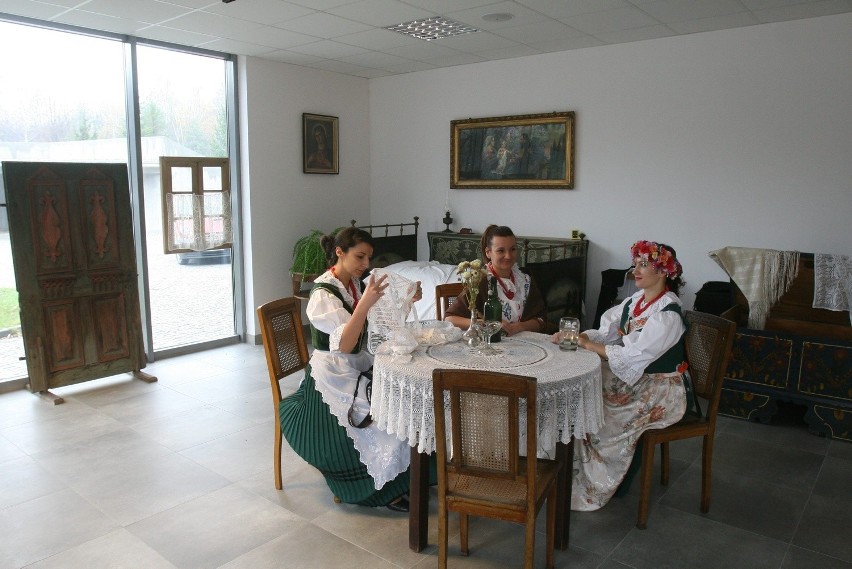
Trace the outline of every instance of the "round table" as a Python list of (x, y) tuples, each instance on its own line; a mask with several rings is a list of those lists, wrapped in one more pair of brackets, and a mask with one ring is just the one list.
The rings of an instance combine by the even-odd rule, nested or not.
[[(568, 473), (573, 447), (573, 438), (596, 432), (602, 425), (602, 400), (600, 359), (597, 354), (581, 349), (571, 352), (559, 350), (548, 335), (525, 332), (506, 338), (493, 346), (502, 352), (495, 355), (480, 355), (460, 342), (436, 346), (420, 347), (409, 356), (377, 354), (374, 360), (371, 413), (378, 427), (408, 442), (412, 449), (409, 460), (411, 481), (409, 523), (409, 548), (420, 552), (427, 544), (428, 524), (428, 455), (435, 451), (435, 423), (433, 403), (432, 375), (433, 369), (448, 368), (488, 370), (537, 377), (538, 446), (540, 455), (552, 455), (555, 446), (557, 460), (562, 463), (557, 489), (557, 547), (567, 549), (570, 514), (571, 477)], [(400, 464), (401, 472), (409, 465)]]
[(384, 354), (375, 357), (371, 412), (379, 428), (397, 436), (427, 454), (435, 451), (435, 433), (433, 407), (432, 371), (439, 368), (456, 368), (498, 371), (537, 378), (538, 445), (540, 453), (550, 455), (557, 442), (568, 443), (572, 437), (583, 437), (588, 433), (594, 433), (602, 426), (602, 395), (600, 381), (600, 358), (596, 353), (580, 349), (572, 352), (559, 350), (548, 335), (526, 332), (505, 339), (493, 346), (502, 352), (496, 355), (481, 355), (460, 342), (418, 348), (410, 358)]

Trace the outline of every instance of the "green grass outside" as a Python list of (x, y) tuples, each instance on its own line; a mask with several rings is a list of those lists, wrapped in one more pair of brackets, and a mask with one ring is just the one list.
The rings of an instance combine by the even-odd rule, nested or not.
[(15, 327), (20, 324), (18, 297), (17, 290), (8, 288), (0, 288), (0, 329)]

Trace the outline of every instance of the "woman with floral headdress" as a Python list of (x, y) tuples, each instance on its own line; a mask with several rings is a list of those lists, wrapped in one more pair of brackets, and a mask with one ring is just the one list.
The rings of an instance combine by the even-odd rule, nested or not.
[(604, 425), (601, 430), (575, 445), (572, 509), (586, 511), (597, 510), (606, 504), (622, 483), (626, 486), (637, 467), (639, 458), (632, 460), (639, 436), (646, 430), (666, 427), (680, 420), (691, 403), (691, 390), (687, 376), (683, 338), (685, 327), (678, 292), (683, 283), (682, 268), (672, 247), (662, 243), (638, 240), (631, 248), (634, 278), (638, 291), (619, 305), (611, 308), (602, 315), (599, 329), (580, 333), (579, 346), (597, 353), (602, 358), (602, 376)]

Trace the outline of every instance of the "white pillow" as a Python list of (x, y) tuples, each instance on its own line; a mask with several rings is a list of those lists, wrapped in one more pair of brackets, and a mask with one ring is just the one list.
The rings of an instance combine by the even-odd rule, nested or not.
[[(385, 271), (393, 272), (413, 281), (420, 281), (424, 297), (413, 305), (418, 317), (421, 321), (434, 320), (436, 314), (435, 287), (439, 284), (458, 282), (457, 265), (442, 264), (436, 261), (404, 261), (383, 267)], [(408, 316), (409, 321), (415, 320), (413, 313)]]

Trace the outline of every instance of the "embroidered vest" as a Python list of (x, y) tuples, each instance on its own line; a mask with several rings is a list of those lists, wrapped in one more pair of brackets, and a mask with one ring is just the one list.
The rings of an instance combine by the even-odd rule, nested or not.
[[(661, 356), (646, 367), (645, 373), (667, 373), (676, 371), (681, 363), (685, 361), (686, 357), (683, 336), (679, 341)], [(632, 301), (625, 305), (619, 327), (622, 333), (627, 334), (627, 328)], [(683, 319), (680, 304), (672, 303), (662, 309), (661, 312), (669, 311), (675, 312)]]
[[(329, 335), (317, 329), (311, 323), (310, 327), (311, 331), (311, 340), (314, 348), (321, 351), (329, 352), (330, 339)], [(354, 310), (345, 300), (337, 287), (327, 283), (315, 283), (311, 290), (311, 294), (318, 289), (324, 289), (340, 300), (347, 312), (351, 315)], [(355, 346), (350, 353), (355, 354), (361, 351), (366, 341), (367, 335), (367, 323), (366, 320), (358, 340)]]

